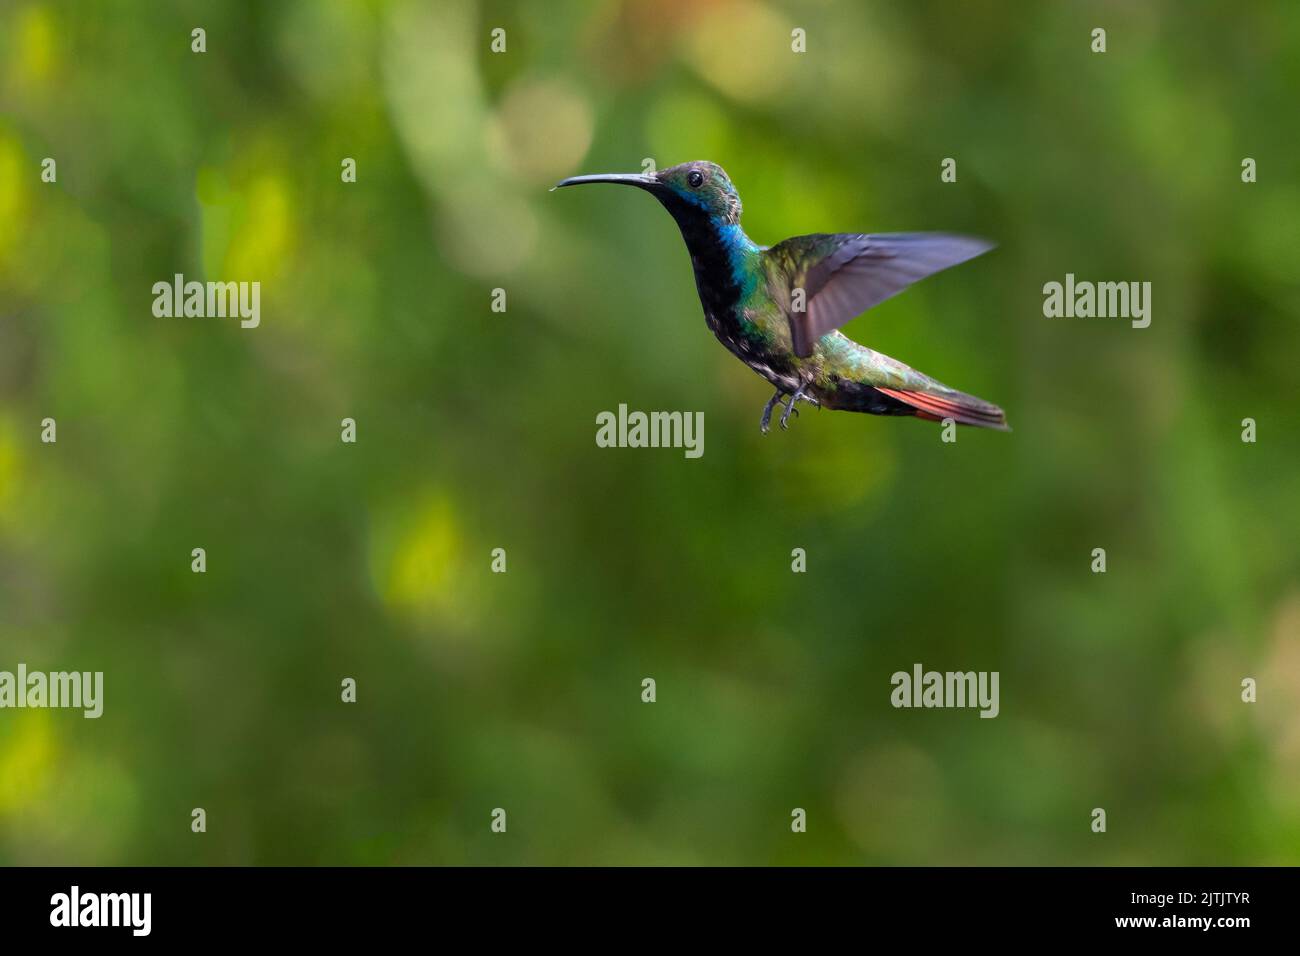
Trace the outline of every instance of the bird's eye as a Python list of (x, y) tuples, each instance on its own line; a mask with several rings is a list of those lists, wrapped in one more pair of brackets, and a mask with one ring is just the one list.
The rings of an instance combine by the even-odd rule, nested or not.
[(698, 188), (702, 185), (704, 177), (700, 171), (696, 170), (689, 173), (687, 179), (688, 185), (692, 188)]

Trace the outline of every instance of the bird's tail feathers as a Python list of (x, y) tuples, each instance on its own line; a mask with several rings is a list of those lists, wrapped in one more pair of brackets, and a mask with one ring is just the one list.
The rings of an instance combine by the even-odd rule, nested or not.
[(898, 389), (876, 386), (877, 390), (913, 408), (917, 417), (937, 421), (951, 419), (960, 424), (1009, 431), (1004, 412), (1000, 407), (971, 395), (947, 389), (941, 392)]

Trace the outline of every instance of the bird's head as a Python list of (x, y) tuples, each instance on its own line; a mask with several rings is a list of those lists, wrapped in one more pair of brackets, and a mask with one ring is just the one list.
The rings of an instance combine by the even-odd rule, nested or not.
[(591, 183), (615, 183), (639, 187), (655, 195), (680, 224), (691, 219), (706, 219), (717, 225), (733, 225), (739, 222), (742, 209), (740, 198), (725, 171), (718, 165), (705, 161), (693, 161), (647, 174), (602, 174), (571, 177), (558, 183), (557, 187)]

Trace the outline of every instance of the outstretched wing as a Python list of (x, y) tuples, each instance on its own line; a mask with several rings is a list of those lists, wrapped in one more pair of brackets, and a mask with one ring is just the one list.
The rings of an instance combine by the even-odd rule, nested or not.
[(787, 311), (795, 353), (803, 358), (811, 354), (818, 339), (921, 279), (972, 258), (993, 247), (993, 243), (977, 238), (937, 233), (900, 233), (896, 234), (819, 234), (790, 238), (768, 250), (791, 279), (792, 301), (795, 289), (803, 289), (803, 310), (797, 309), (797, 299)]

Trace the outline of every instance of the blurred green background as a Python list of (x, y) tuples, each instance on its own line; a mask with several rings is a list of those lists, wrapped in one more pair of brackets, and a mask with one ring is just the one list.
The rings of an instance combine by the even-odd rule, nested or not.
[[(105, 713), (0, 710), (0, 861), (23, 864), (768, 864), (1290, 864), (1300, 861), (1300, 498), (1297, 489), (1300, 12), (1294, 4), (1122, 3), (465, 2), (85, 3), (5, 0), (0, 29), (0, 669), (104, 670)], [(745, 228), (761, 244), (816, 231), (958, 230), (996, 239), (995, 253), (924, 283), (848, 326), (848, 335), (1007, 409), (1013, 434), (964, 430), (947, 446), (933, 423), (806, 410), (789, 431), (760, 436), (756, 419), (771, 390), (707, 332), (676, 226), (649, 196), (613, 188), (547, 192), (565, 174), (638, 170), (647, 156), (661, 166), (707, 157), (728, 169), (746, 203)], [(1001, 716), (891, 708), (889, 675), (914, 665), (1001, 672)], [(595, 414), (619, 406), (705, 412), (705, 454), (595, 447)], [(151, 315), (153, 282), (188, 278), (261, 281), (261, 327)], [(1152, 281), (1153, 322), (1043, 318), (1043, 283), (1079, 279)], [(508, 833), (489, 832), (492, 808), (508, 810)], [(808, 810), (808, 833), (789, 832), (793, 807)], [(1090, 832), (1092, 807), (1108, 810), (1108, 833)], [(958, 182), (940, 183), (942, 158), (958, 159)], [(191, 808), (207, 810), (208, 833), (190, 833)], [(358, 680), (358, 703), (340, 702), (342, 678)], [(1246, 676), (1259, 680), (1259, 703), (1240, 702)], [(58, 444), (40, 443), (44, 417), (57, 419)], [(193, 547), (207, 549), (207, 574), (190, 573)], [(40, 182), (42, 158), (57, 159), (58, 183)], [(794, 547), (808, 550), (808, 573), (790, 573)], [(357, 444), (340, 442), (342, 418), (357, 419)], [(1094, 547), (1107, 549), (1108, 573), (1090, 573)], [(1258, 183), (1241, 183), (1242, 158), (1258, 161)], [(657, 679), (657, 703), (640, 702), (642, 678)], [(340, 182), (342, 158), (356, 158), (358, 182)], [(1258, 443), (1241, 442), (1242, 418), (1257, 419)], [(495, 547), (507, 549), (508, 573), (490, 573)], [(207, 53), (190, 52), (192, 28), (206, 29)], [(1106, 54), (1090, 52), (1096, 26), (1108, 29)], [(508, 312), (490, 311), (492, 289), (507, 290)]]

